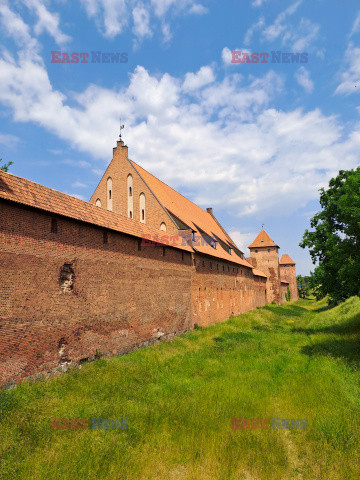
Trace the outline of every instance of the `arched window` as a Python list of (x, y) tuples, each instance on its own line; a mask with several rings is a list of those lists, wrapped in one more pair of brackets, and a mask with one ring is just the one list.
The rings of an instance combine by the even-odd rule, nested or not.
[(113, 207), (112, 196), (112, 180), (110, 176), (107, 180), (107, 209), (110, 211), (112, 211)]
[(160, 230), (161, 230), (165, 232), (166, 232), (166, 223), (164, 222), (162, 222), (160, 226)]
[(128, 205), (128, 216), (129, 218), (133, 218), (133, 178), (131, 174), (129, 174), (127, 178), (127, 185)]
[(142, 193), (140, 195), (140, 222), (142, 223), (146, 223), (146, 210), (145, 199), (145, 195), (146, 194)]
[(101, 200), (98, 198), (96, 201), (95, 205), (98, 207), (101, 207)]

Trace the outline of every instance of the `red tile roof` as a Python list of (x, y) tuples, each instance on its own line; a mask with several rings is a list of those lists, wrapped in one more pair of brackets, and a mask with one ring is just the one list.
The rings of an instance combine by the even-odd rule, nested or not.
[(257, 269), (253, 269), (253, 274), (257, 276), (261, 276), (267, 278), (268, 276), (261, 271)]
[(176, 191), (134, 162), (135, 161), (129, 160), (164, 207), (171, 213), (177, 217), (190, 228), (195, 232), (199, 232), (199, 228), (209, 235), (215, 235), (220, 238), (223, 242), (234, 248), (238, 248), (237, 246), (212, 215)]
[(192, 247), (187, 244), (182, 237), (175, 235), (171, 235), (136, 221), (115, 213), (96, 206), (87, 202), (14, 175), (0, 171), (0, 198), (38, 209), (95, 225), (101, 227), (131, 235), (140, 238), (146, 238), (187, 251), (193, 251)]
[(280, 247), (270, 238), (270, 236), (262, 229), (255, 239), (249, 246), (248, 248), (271, 247), (272, 246)]
[(291, 258), (288, 254), (283, 254), (280, 260), (279, 264), (289, 264), (296, 265), (296, 264)]

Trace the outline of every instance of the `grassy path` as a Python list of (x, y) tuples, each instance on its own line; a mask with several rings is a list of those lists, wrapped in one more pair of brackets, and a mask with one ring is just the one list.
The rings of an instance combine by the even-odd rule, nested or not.
[[(81, 369), (50, 380), (30, 384), (26, 382), (14, 390), (0, 392), (0, 479), (73, 480), (81, 479), (132, 480), (138, 479), (175, 480), (290, 479), (351, 480), (360, 479), (359, 454), (360, 424), (360, 351), (359, 344), (360, 322), (360, 299), (353, 298), (330, 310), (324, 302), (305, 300), (282, 306), (267, 306), (208, 328), (194, 331), (167, 343), (161, 343), (120, 358), (104, 359), (85, 365)], [(55, 430), (51, 428), (51, 417), (71, 419), (97, 417), (108, 419), (128, 418), (129, 429), (73, 429)], [(259, 418), (308, 419), (308, 429), (231, 429), (232, 417), (251, 419)]]

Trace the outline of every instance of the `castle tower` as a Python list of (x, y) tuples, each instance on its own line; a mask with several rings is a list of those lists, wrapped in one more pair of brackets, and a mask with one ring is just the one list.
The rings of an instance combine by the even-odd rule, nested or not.
[(278, 304), (281, 304), (280, 285), (280, 276), (278, 251), (279, 247), (270, 237), (266, 232), (262, 229), (253, 242), (249, 245), (250, 255), (250, 261), (254, 267), (260, 270), (268, 276), (266, 287), (266, 300), (268, 304), (274, 301)]
[(283, 254), (280, 261), (279, 265), (280, 271), (280, 276), (281, 280), (285, 280), (285, 281), (289, 282), (290, 293), (291, 297), (290, 299), (291, 301), (299, 299), (298, 298), (297, 280), (296, 277), (295, 262), (291, 259), (289, 255)]

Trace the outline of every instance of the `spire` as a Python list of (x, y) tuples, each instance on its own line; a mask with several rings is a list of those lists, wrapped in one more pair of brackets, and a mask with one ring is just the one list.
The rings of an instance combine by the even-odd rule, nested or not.
[(123, 141), (122, 138), (122, 129), (124, 129), (124, 124), (121, 123), (121, 117), (120, 119), (120, 130), (119, 141)]
[(270, 237), (263, 228), (255, 239), (249, 246), (248, 248), (269, 247), (274, 246), (279, 248), (279, 247)]

